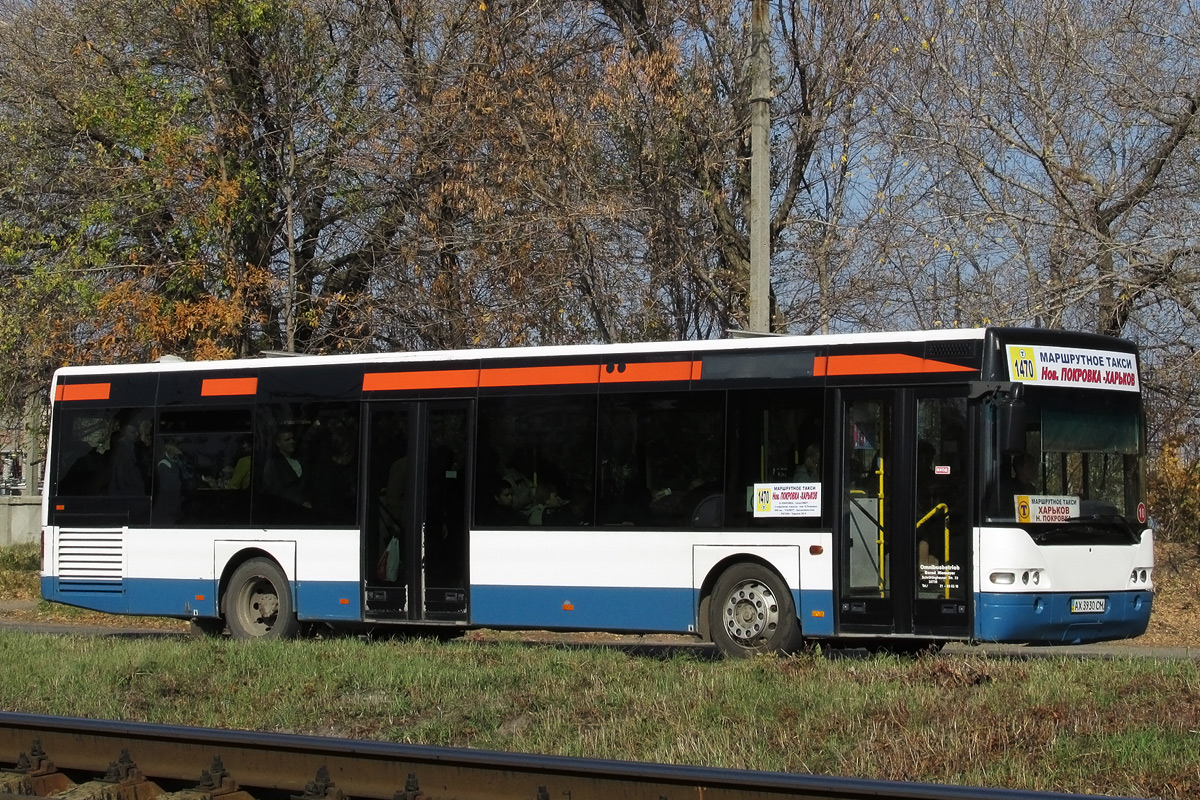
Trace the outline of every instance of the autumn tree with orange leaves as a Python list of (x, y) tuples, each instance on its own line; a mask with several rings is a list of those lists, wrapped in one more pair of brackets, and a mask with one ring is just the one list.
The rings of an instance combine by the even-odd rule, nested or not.
[[(269, 350), (315, 353), (718, 337), (745, 325), (748, 275), (748, 2), (616, 0), (559, 3), (404, 4), (373, 0), (0, 0), (0, 399), (11, 413), (45, 390), (52, 369), (61, 364), (250, 356)], [(1185, 456), (1194, 438), (1197, 388), (1179, 377), (1192, 370), (1200, 283), (1199, 92), (1192, 68), (1200, 43), (1190, 10), (1142, 1), (1115, 7), (1085, 0), (1040, 3), (898, 4), (883, 0), (772, 2), (772, 326), (793, 333), (994, 324), (1063, 326), (1130, 336), (1142, 345), (1153, 446), (1171, 440)]]

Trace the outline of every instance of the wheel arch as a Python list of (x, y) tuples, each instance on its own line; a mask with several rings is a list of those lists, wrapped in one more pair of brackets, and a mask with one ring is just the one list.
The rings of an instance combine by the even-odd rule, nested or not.
[[(712, 565), (705, 575), (700, 587), (697, 609), (698, 630), (703, 640), (711, 643), (712, 637), (709, 622), (709, 608), (714, 588), (721, 575), (733, 566), (740, 564), (755, 564), (772, 572), (793, 595), (793, 603), (795, 599), (794, 594), (798, 588), (791, 586), (787, 579), (772, 561), (760, 555), (749, 552), (730, 553)], [(797, 623), (802, 628), (797, 605)]]
[(217, 599), (217, 614), (224, 617), (226, 611), (225, 606), (226, 591), (233, 573), (243, 564), (252, 559), (261, 558), (272, 561), (280, 568), (284, 575), (289, 577), (288, 584), (288, 592), (292, 596), (293, 608), (296, 600), (294, 582), (289, 575), (288, 567), (284, 564), (272, 553), (260, 547), (247, 547), (238, 551), (227, 559), (218, 582), (216, 599)]

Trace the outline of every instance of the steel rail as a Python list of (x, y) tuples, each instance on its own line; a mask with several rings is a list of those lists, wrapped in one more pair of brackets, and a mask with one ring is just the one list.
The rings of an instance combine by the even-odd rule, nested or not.
[(0, 768), (17, 762), (37, 744), (57, 769), (99, 776), (117, 769), (124, 750), (140, 775), (205, 791), (198, 783), (217, 762), (240, 789), (255, 798), (285, 796), (307, 800), (414, 800), (643, 800), (777, 800), (781, 798), (805, 798), (809, 800), (1046, 800), (1084, 797), (1071, 794), (718, 769), (436, 747), (258, 732), (207, 729), (0, 712)]

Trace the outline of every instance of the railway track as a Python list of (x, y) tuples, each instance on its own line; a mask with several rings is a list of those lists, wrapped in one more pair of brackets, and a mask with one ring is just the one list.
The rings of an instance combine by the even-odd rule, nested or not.
[(671, 766), (404, 745), (389, 743), (28, 715), (0, 712), (0, 800), (37, 796), (71, 800), (643, 800), (780, 800), (787, 797), (814, 800), (865, 800), (872, 797), (902, 800), (1044, 800), (1083, 797), (1079, 795)]

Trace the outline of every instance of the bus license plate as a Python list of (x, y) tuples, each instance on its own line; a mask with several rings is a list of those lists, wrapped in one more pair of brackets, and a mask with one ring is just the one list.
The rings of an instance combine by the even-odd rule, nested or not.
[(1103, 613), (1106, 609), (1106, 598), (1073, 598), (1071, 602), (1071, 614), (1080, 614)]

